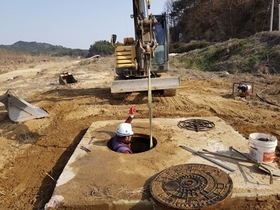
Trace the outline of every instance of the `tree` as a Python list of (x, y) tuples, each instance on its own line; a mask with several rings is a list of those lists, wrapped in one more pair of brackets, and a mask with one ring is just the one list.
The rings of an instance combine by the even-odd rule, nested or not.
[(171, 27), (172, 27), (176, 26), (177, 20), (178, 15), (174, 9), (173, 5), (175, 0), (166, 0), (164, 8), (165, 13), (168, 15), (169, 15), (169, 23)]
[(114, 48), (111, 44), (110, 42), (103, 40), (102, 41), (98, 41), (94, 43), (94, 44), (90, 46), (88, 56), (86, 57), (91, 57), (95, 55), (103, 55), (101, 56), (108, 55), (112, 55), (114, 52)]
[[(170, 36), (172, 42), (189, 42), (192, 40), (203, 40), (215, 42), (225, 41), (231, 38), (240, 38), (247, 37), (261, 31), (269, 30), (269, 12), (271, 9), (271, 5), (268, 0), (166, 0), (165, 6), (170, 18)], [(277, 18), (273, 18), (273, 25), (276, 26), (277, 22)], [(274, 0), (275, 2), (279, 4), (280, 0)]]

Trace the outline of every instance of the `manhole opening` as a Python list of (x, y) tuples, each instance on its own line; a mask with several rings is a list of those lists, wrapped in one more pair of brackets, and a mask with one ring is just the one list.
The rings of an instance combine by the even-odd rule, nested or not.
[[(153, 137), (152, 136), (153, 142), (153, 146), (154, 147), (150, 148), (150, 137), (149, 135), (141, 134), (134, 134), (131, 139), (131, 149), (133, 153), (140, 153), (148, 151), (154, 148), (157, 144), (157, 140)], [(113, 138), (111, 138), (107, 143), (108, 148), (113, 151), (115, 151), (112, 148), (112, 144)]]

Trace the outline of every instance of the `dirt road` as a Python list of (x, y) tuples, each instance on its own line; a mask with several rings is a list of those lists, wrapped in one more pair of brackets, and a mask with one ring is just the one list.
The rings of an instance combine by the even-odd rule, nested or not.
[[(114, 64), (113, 57), (103, 58), (95, 59), (73, 60), (62, 60), (54, 62), (47, 62), (42, 65), (33, 65), (37, 73), (32, 72), (19, 75), (19, 69), (13, 73), (9, 72), (9, 80), (5, 74), (0, 75), (1, 86), (0, 91), (1, 96), (8, 89), (12, 89), (16, 95), (31, 103), (44, 109), (48, 112), (49, 116), (43, 119), (32, 120), (22, 123), (13, 123), (8, 117), (4, 106), (0, 105), (0, 203), (0, 209), (42, 209), (44, 205), (49, 199), (55, 186), (56, 181), (76, 146), (92, 122), (100, 120), (122, 119), (126, 118), (128, 108), (133, 104), (137, 109), (137, 118), (148, 118), (147, 98), (145, 93), (138, 94), (134, 93), (118, 100), (112, 98), (110, 91), (110, 84), (114, 75)], [(179, 68), (174, 65), (171, 69), (170, 75), (181, 75), (181, 88), (177, 91), (177, 95), (173, 97), (165, 97), (158, 95), (153, 95), (153, 117), (169, 118), (176, 117), (195, 117), (218, 116), (229, 124), (246, 138), (253, 132), (261, 132), (271, 134), (280, 139), (280, 75), (230, 75), (226, 73), (208, 73), (195, 70)], [(245, 202), (236, 204), (232, 209), (280, 209), (279, 200), (275, 197), (263, 199), (251, 199)], [(254, 83), (254, 93), (252, 97), (243, 98), (237, 97), (232, 97), (233, 82), (250, 81)], [(76, 84), (60, 85), (57, 78), (63, 71), (71, 72), (78, 81)], [(278, 145), (276, 150), (277, 156), (275, 160), (280, 166), (280, 150)]]

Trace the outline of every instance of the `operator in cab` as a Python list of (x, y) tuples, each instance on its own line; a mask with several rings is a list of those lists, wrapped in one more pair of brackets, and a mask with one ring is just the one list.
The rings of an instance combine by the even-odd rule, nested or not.
[(129, 116), (125, 122), (120, 124), (119, 125), (116, 130), (116, 134), (113, 139), (112, 142), (112, 147), (114, 151), (121, 153), (127, 154), (131, 154), (133, 153), (131, 149), (131, 141), (132, 135), (135, 133), (132, 131), (132, 127), (131, 123), (134, 117), (134, 115), (136, 111), (135, 107), (131, 107), (129, 111)]

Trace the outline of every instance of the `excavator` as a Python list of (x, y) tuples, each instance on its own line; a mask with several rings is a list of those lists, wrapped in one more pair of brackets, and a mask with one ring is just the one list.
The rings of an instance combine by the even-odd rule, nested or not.
[[(117, 94), (126, 93), (147, 91), (149, 87), (152, 91), (157, 90), (162, 91), (164, 96), (172, 96), (176, 95), (176, 89), (180, 87), (180, 78), (176, 76), (169, 76), (166, 74), (169, 69), (169, 39), (168, 16), (165, 14), (155, 15), (147, 13), (151, 6), (150, 0), (132, 0), (133, 8), (133, 13), (130, 17), (134, 19), (134, 38), (130, 37), (124, 38), (124, 42), (116, 45), (117, 35), (113, 34), (111, 38), (111, 42), (115, 47), (115, 69), (116, 75), (111, 86), (111, 92), (113, 96)], [(148, 85), (150, 81), (150, 86)]]

